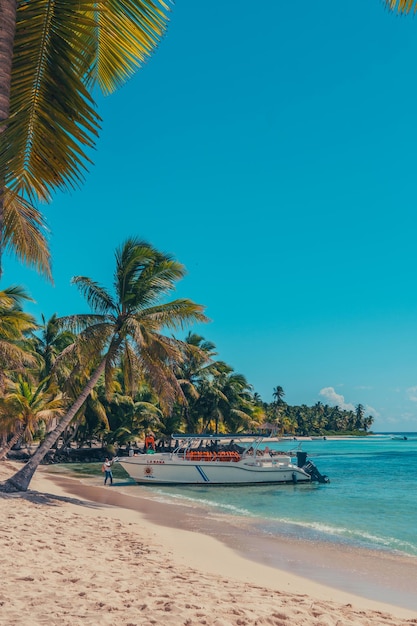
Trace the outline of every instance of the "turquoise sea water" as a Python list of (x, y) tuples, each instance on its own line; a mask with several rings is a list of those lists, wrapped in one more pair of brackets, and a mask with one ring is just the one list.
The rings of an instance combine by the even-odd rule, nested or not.
[[(260, 532), (269, 535), (279, 534), (312, 541), (316, 540), (408, 555), (417, 556), (417, 433), (401, 433), (407, 435), (407, 440), (394, 440), (390, 435), (376, 435), (368, 437), (339, 440), (315, 440), (302, 442), (302, 449), (308, 453), (308, 458), (316, 464), (320, 472), (329, 476), (331, 482), (327, 484), (237, 487), (211, 487), (203, 485), (192, 487), (139, 487), (143, 489), (152, 489), (152, 493), (165, 501), (194, 503), (207, 506), (218, 515), (224, 514), (250, 518)], [(281, 450), (292, 450), (298, 441), (268, 443), (270, 448)]]
[[(137, 486), (128, 481), (121, 467), (114, 465), (115, 489), (134, 495), (149, 497), (170, 503), (209, 508), (211, 516), (220, 517), (224, 515), (237, 517), (254, 525), (259, 533), (266, 536), (282, 535), (309, 541), (322, 541), (340, 545), (384, 551), (417, 557), (417, 433), (400, 433), (408, 439), (393, 439), (391, 435), (376, 435), (360, 438), (315, 440), (299, 442), (291, 440), (267, 443), (272, 450), (294, 450), (299, 444), (322, 473), (329, 476), (330, 484), (267, 485), (230, 487), (200, 485), (196, 486)], [(91, 484), (97, 484), (97, 479), (102, 480), (99, 467), (85, 465), (71, 466), (52, 466), (51, 471), (68, 471)]]

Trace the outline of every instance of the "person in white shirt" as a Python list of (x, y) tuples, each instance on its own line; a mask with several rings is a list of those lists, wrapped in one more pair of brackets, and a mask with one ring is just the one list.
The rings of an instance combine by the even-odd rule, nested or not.
[(102, 467), (102, 472), (106, 473), (105, 474), (104, 479), (104, 486), (105, 484), (106, 486), (108, 479), (111, 486), (113, 483), (113, 477), (111, 467), (113, 463), (113, 461), (106, 457)]

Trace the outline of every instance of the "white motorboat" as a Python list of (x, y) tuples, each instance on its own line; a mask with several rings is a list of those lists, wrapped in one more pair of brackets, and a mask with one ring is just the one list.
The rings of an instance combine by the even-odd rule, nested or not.
[[(313, 463), (306, 460), (307, 454), (299, 450), (295, 453), (270, 451), (263, 436), (220, 435), (173, 435), (172, 438), (176, 444), (172, 452), (158, 452), (151, 454), (138, 454), (116, 459), (132, 479), (141, 484), (200, 484), (223, 485), (244, 485), (274, 483), (288, 483), (329, 482), (328, 476), (322, 476)], [(293, 462), (292, 457), (297, 456), (297, 463)]]

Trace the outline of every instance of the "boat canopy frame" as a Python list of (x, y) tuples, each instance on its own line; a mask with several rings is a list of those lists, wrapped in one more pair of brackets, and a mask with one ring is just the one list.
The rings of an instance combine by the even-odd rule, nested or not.
[(244, 434), (230, 434), (226, 435), (210, 434), (186, 434), (178, 433), (171, 435), (171, 439), (179, 443), (174, 448), (172, 455), (181, 456), (185, 456), (192, 451), (201, 450), (217, 451), (217, 446), (233, 443), (243, 449), (239, 450), (240, 458), (246, 457), (249, 453), (255, 457), (262, 444), (269, 437), (264, 435)]

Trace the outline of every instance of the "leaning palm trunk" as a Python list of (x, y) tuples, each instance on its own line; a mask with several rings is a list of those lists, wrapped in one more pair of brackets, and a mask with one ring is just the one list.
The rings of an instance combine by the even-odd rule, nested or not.
[(22, 436), (23, 432), (23, 427), (21, 426), (12, 437), (9, 442), (6, 443), (0, 450), (0, 461), (4, 460), (7, 455), (9, 452), (13, 447), (19, 441)]
[(92, 375), (88, 383), (66, 414), (59, 422), (53, 431), (51, 431), (39, 446), (34, 454), (22, 468), (2, 485), (0, 487), (0, 491), (9, 492), (26, 491), (36, 470), (46, 455), (75, 416), (95, 386), (105, 369), (107, 358), (107, 354)]

